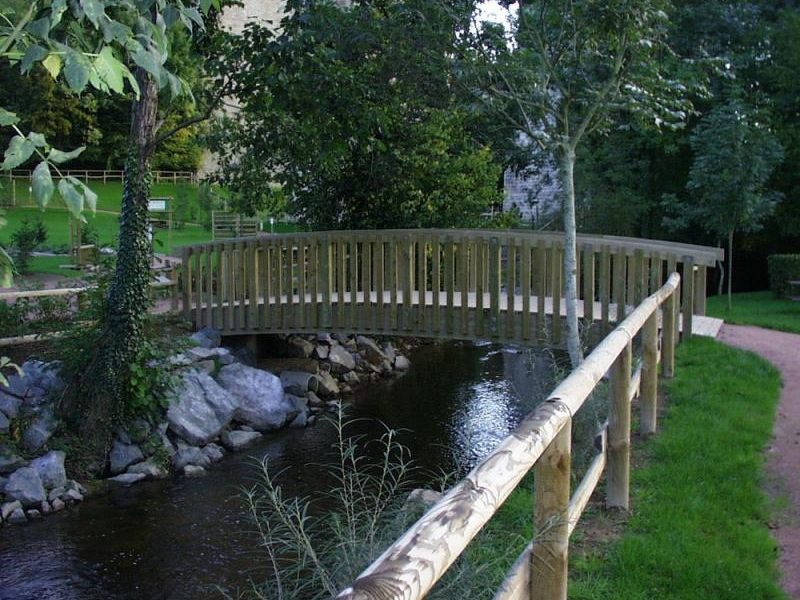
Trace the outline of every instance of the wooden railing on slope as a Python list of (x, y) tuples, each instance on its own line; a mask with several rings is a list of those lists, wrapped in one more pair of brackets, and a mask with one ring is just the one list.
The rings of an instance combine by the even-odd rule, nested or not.
[[(183, 315), (198, 327), (211, 326), (227, 334), (271, 332), (359, 331), (390, 335), (412, 335), (458, 339), (488, 339), (500, 342), (560, 344), (562, 336), (562, 320), (551, 315), (564, 315), (563, 241), (558, 234), (526, 231), (470, 230), (390, 230), (266, 235), (194, 245), (183, 248)], [(686, 274), (681, 309), (685, 331), (691, 331), (693, 314), (704, 314), (706, 269), (722, 256), (719, 249), (647, 240), (579, 235), (579, 287), (584, 327), (599, 321), (605, 333), (622, 315), (663, 284), (666, 274), (677, 270)]]
[[(603, 474), (607, 470), (607, 506), (627, 509), (629, 505), (629, 486), (631, 437), (631, 401), (640, 391), (641, 429), (646, 435), (656, 431), (659, 351), (659, 309), (662, 305), (662, 366), (665, 376), (672, 376), (674, 365), (676, 300), (680, 277), (673, 272), (666, 284), (638, 305), (550, 395), (500, 445), (451, 490), (336, 598), (340, 600), (414, 600), (423, 599), (527, 474), (534, 467), (534, 532), (547, 532), (533, 541), (517, 560), (494, 600), (567, 600), (569, 537)], [(598, 436), (598, 453), (570, 499), (571, 420), (610, 369), (609, 418)], [(643, 366), (632, 376), (632, 341), (642, 330)]]

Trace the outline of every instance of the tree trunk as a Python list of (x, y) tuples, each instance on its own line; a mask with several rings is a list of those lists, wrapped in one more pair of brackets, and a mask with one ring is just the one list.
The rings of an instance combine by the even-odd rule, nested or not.
[(150, 160), (152, 156), (158, 105), (158, 90), (151, 76), (140, 68), (135, 72), (141, 95), (132, 105), (132, 119), (127, 160), (125, 166), (116, 269), (109, 288), (103, 335), (98, 346), (95, 360), (84, 375), (85, 389), (91, 391), (83, 400), (80, 412), (82, 437), (91, 447), (86, 448), (94, 470), (101, 469), (110, 444), (112, 427), (124, 414), (125, 400), (130, 394), (130, 366), (139, 359), (142, 347), (144, 322), (150, 303), (148, 293), (152, 250), (148, 235), (147, 205), (150, 192)]
[(730, 311), (732, 307), (732, 286), (733, 264), (733, 246), (734, 230), (730, 230), (728, 237), (728, 268), (727, 291), (728, 300), (727, 298), (728, 310)]
[[(563, 211), (564, 233), (564, 265), (567, 336), (567, 348), (573, 368), (578, 366), (582, 362), (583, 358), (580, 340), (578, 320), (577, 262), (576, 209), (574, 180), (575, 150), (572, 145), (567, 145), (563, 148), (562, 165), (562, 176), (564, 188)], [(554, 318), (558, 318), (559, 307), (554, 307)]]

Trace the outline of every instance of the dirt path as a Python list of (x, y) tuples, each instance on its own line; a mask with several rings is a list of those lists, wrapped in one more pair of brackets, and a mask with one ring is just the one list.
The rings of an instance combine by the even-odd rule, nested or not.
[(725, 324), (717, 338), (729, 345), (755, 352), (772, 363), (780, 370), (783, 382), (772, 442), (768, 448), (767, 468), (774, 494), (785, 497), (787, 506), (778, 519), (773, 533), (780, 547), (780, 564), (783, 575), (782, 585), (792, 599), (800, 600), (800, 335), (747, 326), (740, 326)]

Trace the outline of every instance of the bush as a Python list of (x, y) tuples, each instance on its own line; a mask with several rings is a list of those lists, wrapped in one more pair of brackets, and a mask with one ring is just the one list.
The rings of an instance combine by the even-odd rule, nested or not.
[(47, 237), (47, 229), (41, 220), (31, 221), (26, 217), (22, 221), (19, 228), (12, 234), (11, 239), (12, 246), (15, 248), (15, 264), (17, 271), (21, 274), (27, 274), (29, 271), (29, 263), (31, 255), (35, 248), (46, 241)]
[(777, 297), (788, 297), (792, 291), (788, 281), (795, 281), (800, 280), (800, 254), (782, 254), (768, 256), (768, 268), (770, 284), (770, 289), (774, 292)]

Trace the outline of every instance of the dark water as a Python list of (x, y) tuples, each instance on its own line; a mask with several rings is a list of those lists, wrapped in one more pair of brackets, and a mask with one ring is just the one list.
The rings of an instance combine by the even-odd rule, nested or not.
[[(314, 427), (266, 436), (263, 442), (243, 453), (228, 456), (202, 479), (184, 479), (147, 483), (103, 497), (91, 499), (70, 510), (29, 525), (0, 529), (0, 600), (57, 600), (188, 599), (221, 597), (217, 584), (230, 589), (247, 586), (250, 577), (258, 579), (263, 563), (246, 515), (241, 489), (254, 483), (259, 473), (255, 462), (269, 456), (271, 471), (280, 472), (285, 494), (310, 494), (328, 482), (323, 464), (333, 459), (334, 428), (320, 422)], [(347, 430), (374, 438), (384, 432), (378, 421), (402, 430), (400, 440), (408, 446), (421, 472), (463, 472), (488, 453), (519, 421), (552, 385), (552, 360), (545, 355), (491, 347), (445, 345), (423, 347), (412, 356), (413, 368), (401, 379), (371, 386), (360, 393), (347, 410), (347, 416), (361, 418)]]

